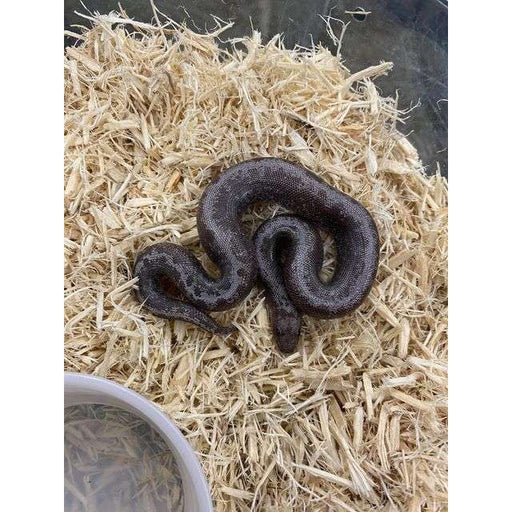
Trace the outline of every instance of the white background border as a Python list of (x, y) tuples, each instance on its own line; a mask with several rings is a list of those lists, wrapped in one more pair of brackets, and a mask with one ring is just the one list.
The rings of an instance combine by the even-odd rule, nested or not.
[[(512, 424), (510, 420), (512, 285), (511, 222), (512, 194), (512, 79), (512, 10), (510, 2), (451, 1), (449, 5), (449, 38), (450, 313), (449, 324), (450, 362), (450, 511), (502, 511), (510, 508)], [(63, 279), (62, 222), (63, 201), (62, 124), (63, 101), (62, 36), (63, 2), (15, 2), (2, 4), (1, 57), (1, 161), (1, 309), (2, 457), (3, 474), (0, 510), (62, 510), (63, 363), (62, 292)]]

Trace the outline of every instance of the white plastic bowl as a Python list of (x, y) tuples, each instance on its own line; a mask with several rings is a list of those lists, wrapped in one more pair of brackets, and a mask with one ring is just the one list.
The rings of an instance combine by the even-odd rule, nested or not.
[(184, 498), (184, 512), (214, 512), (208, 485), (200, 465), (191, 447), (179, 430), (156, 406), (135, 392), (106, 379), (88, 375), (73, 373), (65, 373), (64, 380), (64, 407), (83, 404), (99, 404), (119, 407), (137, 415), (149, 423), (166, 441), (176, 460), (182, 479)]

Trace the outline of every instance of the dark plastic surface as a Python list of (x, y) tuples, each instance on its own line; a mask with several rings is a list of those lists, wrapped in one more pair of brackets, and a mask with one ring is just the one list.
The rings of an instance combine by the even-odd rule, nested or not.
[[(437, 0), (370, 0), (348, 1), (316, 0), (183, 0), (179, 1), (155, 0), (157, 8), (177, 20), (188, 20), (188, 24), (201, 30), (215, 26), (211, 14), (226, 20), (236, 21), (235, 26), (224, 34), (227, 38), (249, 34), (252, 26), (261, 31), (264, 41), (276, 33), (283, 33), (286, 46), (297, 44), (310, 47), (311, 41), (320, 42), (336, 51), (325, 30), (325, 24), (320, 15), (333, 17), (351, 23), (344, 36), (342, 51), (346, 66), (355, 71), (383, 60), (392, 61), (395, 66), (390, 76), (378, 78), (376, 84), (385, 95), (394, 95), (398, 89), (400, 108), (405, 109), (420, 102), (419, 106), (412, 111), (402, 131), (410, 136), (411, 142), (416, 146), (428, 172), (434, 172), (439, 164), (442, 174), (447, 175), (447, 52), (448, 48), (447, 31), (448, 3)], [(122, 0), (121, 3), (129, 15), (142, 21), (149, 21), (153, 15), (149, 0)], [(88, 24), (74, 13), (75, 9), (84, 13), (80, 0), (65, 0), (64, 22), (67, 29), (74, 24)], [(84, 0), (85, 5), (92, 11), (104, 13), (118, 9), (118, 0)], [(369, 15), (345, 13), (359, 8), (370, 11)], [(66, 38), (65, 44), (73, 43), (72, 38)]]

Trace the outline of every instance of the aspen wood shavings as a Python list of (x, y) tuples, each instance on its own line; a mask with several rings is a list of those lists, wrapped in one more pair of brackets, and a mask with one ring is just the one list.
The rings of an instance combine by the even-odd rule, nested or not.
[[(278, 35), (265, 44), (258, 33), (221, 45), (218, 38), (229, 25), (220, 24), (212, 34), (199, 34), (169, 21), (159, 26), (135, 22), (120, 14), (93, 17), (92, 29), (82, 31), (79, 45), (65, 52), (65, 369), (105, 376), (137, 391), (157, 404), (178, 425), (198, 454), (211, 487), (216, 511), (372, 511), (443, 511), (447, 506), (447, 183), (441, 176), (425, 176), (415, 149), (398, 130), (400, 116), (395, 99), (380, 96), (374, 82), (393, 67), (386, 62), (352, 73), (324, 47), (285, 49)], [(199, 245), (195, 217), (202, 192), (214, 176), (231, 165), (249, 158), (270, 156), (285, 158), (309, 167), (326, 181), (360, 201), (374, 215), (382, 241), (380, 270), (369, 299), (351, 316), (333, 320), (304, 319), (300, 352), (285, 357), (275, 349), (262, 291), (256, 288), (238, 308), (214, 315), (221, 323), (233, 322), (240, 331), (224, 340), (187, 324), (162, 320), (146, 313), (134, 297), (133, 263), (137, 253), (149, 244), (165, 241), (183, 244), (197, 255), (209, 271), (216, 272)], [(279, 209), (273, 204), (252, 209), (244, 218), (249, 231)], [(330, 239), (326, 241), (325, 274), (332, 272), (335, 259)]]

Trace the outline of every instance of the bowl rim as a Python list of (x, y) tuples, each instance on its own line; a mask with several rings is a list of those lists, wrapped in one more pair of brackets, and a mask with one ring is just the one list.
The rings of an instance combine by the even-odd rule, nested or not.
[(96, 393), (102, 393), (134, 409), (147, 421), (156, 428), (179, 455), (182, 463), (193, 482), (193, 486), (198, 508), (201, 512), (213, 512), (212, 499), (207, 481), (198, 459), (193, 449), (176, 425), (150, 401), (136, 392), (113, 381), (93, 375), (70, 372), (64, 372), (64, 395), (69, 391)]

